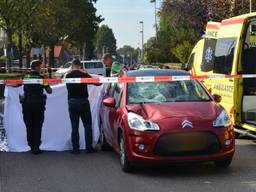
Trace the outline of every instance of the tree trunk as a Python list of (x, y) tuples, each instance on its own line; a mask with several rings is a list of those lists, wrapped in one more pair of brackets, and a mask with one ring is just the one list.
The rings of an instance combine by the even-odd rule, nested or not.
[(29, 68), (30, 68), (30, 63), (31, 59), (30, 55), (31, 57), (31, 46), (30, 45), (26, 45), (26, 67)]
[(55, 60), (54, 55), (54, 47), (56, 46), (52, 45), (49, 47), (49, 67), (50, 67), (54, 68), (54, 64)]
[(83, 60), (83, 54), (84, 52), (82, 47), (81, 46), (79, 50), (80, 54), (80, 59)]
[(19, 68), (22, 68), (23, 66), (23, 56), (22, 51), (23, 53), (22, 48), (22, 34), (20, 31), (18, 35), (18, 40), (19, 54)]
[(44, 50), (43, 53), (43, 59), (44, 67), (47, 68), (47, 57), (46, 53), (47, 49), (44, 45), (43, 50)]
[(11, 31), (12, 30), (6, 30), (7, 40), (7, 71), (10, 72), (11, 70), (13, 58), (13, 46), (12, 35), (13, 35)]

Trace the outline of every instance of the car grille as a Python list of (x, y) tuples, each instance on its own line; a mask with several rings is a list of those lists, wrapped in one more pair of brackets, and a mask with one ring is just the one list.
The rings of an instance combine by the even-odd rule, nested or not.
[(168, 134), (161, 136), (156, 145), (155, 152), (156, 155), (161, 156), (189, 156), (206, 155), (216, 153), (220, 151), (221, 149), (220, 144), (216, 135), (213, 134), (208, 132), (190, 132), (188, 133), (182, 133)]

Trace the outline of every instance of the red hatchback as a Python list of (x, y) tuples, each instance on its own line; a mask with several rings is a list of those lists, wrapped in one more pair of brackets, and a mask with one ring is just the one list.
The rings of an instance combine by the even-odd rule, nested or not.
[[(185, 162), (214, 161), (217, 167), (229, 167), (235, 150), (235, 142), (232, 124), (229, 116), (223, 107), (218, 103), (220, 98), (211, 96), (200, 82), (194, 80), (192, 81), (150, 82), (113, 84), (109, 84), (106, 89), (100, 114), (101, 126), (101, 142), (102, 150), (106, 150), (111, 147), (120, 155), (121, 168), (125, 171), (129, 171), (136, 165), (148, 163), (174, 163)], [(141, 70), (125, 72), (124, 77), (129, 76), (133, 77), (152, 76), (184, 76), (189, 75), (187, 72), (174, 70)]]

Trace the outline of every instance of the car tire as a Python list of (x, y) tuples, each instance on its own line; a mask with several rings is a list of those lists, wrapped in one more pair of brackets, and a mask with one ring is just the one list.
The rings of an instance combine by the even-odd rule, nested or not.
[(228, 168), (230, 165), (232, 161), (232, 158), (227, 158), (227, 159), (215, 161), (215, 166), (221, 168)]
[(236, 139), (237, 139), (242, 135), (240, 133), (236, 132), (234, 134)]
[(111, 147), (107, 141), (105, 137), (104, 132), (102, 127), (102, 123), (101, 126), (100, 142), (101, 150), (104, 151), (110, 151), (111, 149)]
[(127, 152), (125, 146), (124, 138), (122, 134), (121, 134), (119, 138), (119, 149), (120, 149), (119, 153), (120, 157), (120, 161), (121, 167), (123, 171), (129, 173), (127, 172), (132, 172), (133, 168), (130, 162), (129, 161), (127, 154)]

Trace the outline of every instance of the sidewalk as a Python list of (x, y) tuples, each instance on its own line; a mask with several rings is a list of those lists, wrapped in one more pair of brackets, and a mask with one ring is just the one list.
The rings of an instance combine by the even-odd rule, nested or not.
[(0, 102), (0, 151), (8, 151), (7, 142), (6, 132), (5, 131), (3, 122), (4, 106), (4, 100), (1, 99)]

